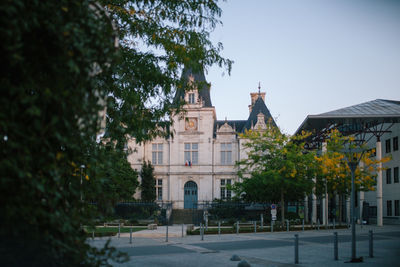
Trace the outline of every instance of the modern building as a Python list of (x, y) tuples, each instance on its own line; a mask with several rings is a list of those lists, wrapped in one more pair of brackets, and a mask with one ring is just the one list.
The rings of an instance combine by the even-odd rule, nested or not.
[[(173, 121), (173, 137), (167, 139), (160, 137), (148, 142), (139, 144), (133, 139), (128, 142), (129, 148), (133, 151), (128, 158), (132, 168), (140, 170), (143, 161), (149, 161), (154, 165), (156, 180), (156, 195), (158, 201), (169, 201), (173, 203), (173, 209), (187, 209), (196, 208), (197, 203), (219, 199), (231, 199), (232, 193), (227, 186), (238, 180), (235, 162), (240, 160), (247, 155), (243, 148), (243, 141), (238, 134), (250, 129), (265, 129), (268, 123), (276, 125), (265, 103), (265, 92), (250, 93), (251, 101), (249, 107), (249, 115), (247, 120), (217, 120), (215, 108), (212, 104), (209, 87), (206, 82), (204, 73), (194, 73), (189, 70), (184, 70), (183, 76), (189, 83), (195, 81), (200, 82), (201, 86), (190, 91), (177, 91), (174, 101), (185, 100), (185, 112), (169, 118)], [(140, 198), (140, 192), (136, 192), (135, 198)]]
[[(400, 187), (399, 178), (400, 156), (398, 141), (400, 134), (400, 101), (377, 99), (375, 100), (344, 108), (316, 115), (309, 115), (301, 125), (296, 133), (305, 130), (315, 132), (310, 140), (309, 146), (314, 149), (321, 149), (328, 132), (335, 127), (345, 135), (352, 135), (356, 136), (358, 140), (363, 140), (368, 149), (375, 149), (376, 152), (374, 157), (379, 160), (386, 156), (390, 157), (390, 161), (384, 163), (379, 166), (375, 166), (379, 169), (376, 174), (376, 186), (374, 191), (362, 192), (358, 193), (356, 202), (358, 217), (362, 218), (363, 208), (365, 204), (369, 205), (368, 213), (371, 218), (371, 223), (376, 223), (379, 227), (385, 223), (400, 224)], [(325, 198), (322, 198), (320, 204), (321, 212), (317, 211), (316, 196), (313, 196), (308, 202), (313, 202), (312, 211), (312, 220), (315, 222), (318, 213), (325, 224), (329, 221), (328, 214), (332, 214), (331, 207), (336, 205), (329, 205)], [(350, 213), (350, 202), (347, 200), (347, 216), (349, 221)]]

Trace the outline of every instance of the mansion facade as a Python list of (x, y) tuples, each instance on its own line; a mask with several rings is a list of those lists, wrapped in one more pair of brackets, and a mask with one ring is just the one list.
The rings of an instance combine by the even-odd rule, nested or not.
[[(129, 140), (128, 145), (133, 152), (129, 155), (128, 159), (133, 169), (140, 170), (144, 161), (150, 161), (154, 167), (156, 182), (156, 200), (161, 201), (172, 201), (175, 209), (187, 209), (196, 208), (197, 202), (211, 201), (215, 199), (231, 199), (232, 193), (227, 186), (238, 181), (237, 170), (235, 163), (248, 155), (243, 147), (244, 140), (238, 134), (250, 129), (265, 129), (268, 123), (276, 125), (265, 103), (265, 92), (251, 93), (251, 101), (249, 107), (249, 116), (247, 120), (217, 120), (215, 107), (211, 104), (210, 87), (206, 85), (204, 73), (195, 73), (185, 69), (182, 75), (188, 82), (197, 81), (205, 85), (190, 91), (177, 91), (174, 101), (185, 100), (185, 113), (175, 115), (172, 119), (174, 136), (167, 139), (160, 137), (148, 142), (139, 144), (133, 139)], [(135, 195), (136, 200), (140, 198), (139, 190)]]

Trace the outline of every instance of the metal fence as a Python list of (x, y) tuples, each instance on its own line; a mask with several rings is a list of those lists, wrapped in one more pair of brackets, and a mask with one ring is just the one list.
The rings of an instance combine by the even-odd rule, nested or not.
[[(114, 217), (120, 219), (128, 220), (132, 223), (144, 223), (152, 221), (163, 225), (167, 224), (186, 223), (190, 223), (198, 225), (207, 221), (211, 223), (215, 223), (219, 222), (232, 224), (238, 221), (243, 222), (258, 221), (263, 220), (266, 225), (271, 222), (271, 203), (248, 203), (240, 202), (215, 200), (211, 201), (196, 202), (191, 209), (183, 209), (183, 203), (176, 201), (167, 201), (147, 202), (127, 201), (116, 204), (114, 208)], [(312, 202), (308, 200), (308, 203), (300, 202), (287, 202), (285, 208), (285, 219), (289, 220), (293, 223), (301, 223), (303, 218), (306, 223), (312, 221), (313, 215)], [(346, 200), (341, 202), (341, 208), (336, 201), (330, 201), (328, 212), (329, 222), (342, 223), (348, 223), (348, 213)], [(374, 207), (358, 207), (363, 210), (363, 220), (376, 216), (374, 212)], [(316, 217), (317, 221), (322, 223), (322, 203), (321, 199), (316, 199)], [(281, 217), (281, 207), (277, 205), (277, 210), (276, 219), (279, 221)], [(360, 209), (356, 213), (361, 215)], [(340, 209), (341, 215), (339, 214)]]

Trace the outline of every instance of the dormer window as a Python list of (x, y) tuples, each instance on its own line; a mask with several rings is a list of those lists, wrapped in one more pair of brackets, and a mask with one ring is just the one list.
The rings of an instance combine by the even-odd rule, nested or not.
[(189, 104), (194, 104), (195, 102), (195, 94), (194, 93), (190, 93), (188, 94), (189, 102), (188, 100)]

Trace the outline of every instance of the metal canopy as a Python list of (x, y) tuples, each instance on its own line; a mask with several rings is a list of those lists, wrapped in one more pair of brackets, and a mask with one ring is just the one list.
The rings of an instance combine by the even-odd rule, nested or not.
[[(300, 126), (295, 133), (295, 135), (305, 131), (313, 132), (307, 141), (309, 148), (316, 148), (326, 137), (330, 130), (336, 128), (344, 135), (350, 135), (355, 134), (357, 135), (371, 133), (379, 138), (382, 135), (387, 132), (392, 125), (400, 122), (400, 101), (386, 100), (379, 99), (352, 106), (317, 115), (309, 115)], [(383, 127), (384, 124), (388, 125), (387, 127)]]

